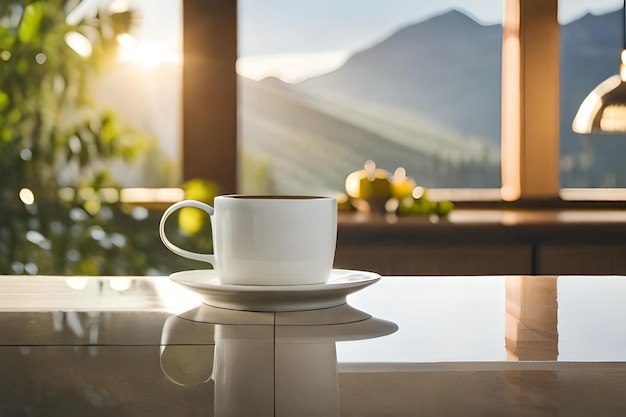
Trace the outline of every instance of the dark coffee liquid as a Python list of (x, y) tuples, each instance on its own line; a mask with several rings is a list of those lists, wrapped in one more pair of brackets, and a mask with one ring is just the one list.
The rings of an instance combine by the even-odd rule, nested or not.
[(263, 199), (286, 200), (295, 200), (314, 199), (319, 199), (327, 197), (313, 196), (309, 196), (287, 195), (227, 195), (223, 197), (239, 199)]

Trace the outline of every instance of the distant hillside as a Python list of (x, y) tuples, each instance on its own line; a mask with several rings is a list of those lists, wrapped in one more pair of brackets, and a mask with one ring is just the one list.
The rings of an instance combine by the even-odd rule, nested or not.
[(402, 165), (422, 185), (437, 187), (486, 186), (499, 186), (499, 150), (483, 140), (464, 137), (454, 131), (443, 128), (404, 110), (378, 106), (353, 99), (347, 100), (321, 100), (298, 91), (291, 86), (274, 79), (257, 82), (242, 78), (239, 82), (239, 134), (244, 151), (270, 163), (271, 191), (288, 193), (301, 192), (306, 189), (312, 192), (337, 192), (343, 190), (345, 178), (350, 172), (361, 169), (365, 160), (374, 159), (379, 166), (391, 171)]
[[(500, 25), (483, 26), (457, 11), (452, 11), (402, 29), (378, 44), (353, 56), (337, 71), (301, 83), (296, 87), (304, 92), (320, 97), (347, 96), (382, 105), (396, 106), (415, 111), (433, 122), (468, 135), (481, 137), (497, 145), (500, 140), (501, 43), (502, 29)], [(561, 182), (563, 186), (626, 186), (626, 170), (621, 160), (626, 153), (626, 136), (582, 136), (574, 134), (571, 129), (571, 122), (578, 107), (588, 92), (604, 79), (618, 72), (619, 56), (622, 44), (621, 10), (598, 16), (588, 15), (562, 27), (561, 76), (561, 154), (564, 160)]]

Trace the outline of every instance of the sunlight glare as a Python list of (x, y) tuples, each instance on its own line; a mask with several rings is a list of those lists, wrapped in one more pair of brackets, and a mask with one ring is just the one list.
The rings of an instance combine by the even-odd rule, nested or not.
[(118, 59), (123, 62), (132, 62), (140, 64), (145, 68), (154, 68), (165, 62), (176, 63), (180, 62), (180, 56), (169, 50), (163, 43), (151, 41), (139, 41), (129, 34), (121, 34), (117, 39), (120, 49)]

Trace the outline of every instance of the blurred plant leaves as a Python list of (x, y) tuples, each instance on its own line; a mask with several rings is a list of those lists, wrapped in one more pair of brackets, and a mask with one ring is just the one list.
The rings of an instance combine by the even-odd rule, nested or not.
[(18, 37), (22, 43), (32, 43), (40, 41), (40, 28), (43, 17), (42, 3), (38, 2), (34, 2), (27, 5), (24, 9), (21, 23), (19, 28)]
[(10, 102), (10, 101), (9, 97), (7, 93), (3, 91), (0, 91), (0, 111), (3, 110), (4, 110), (9, 106)]
[[(75, 13), (85, 3), (77, 0), (1, 0), (0, 6), (0, 157), (0, 274), (139, 275), (156, 271), (164, 272), (182, 269), (180, 259), (166, 255), (157, 233), (161, 211), (121, 204), (117, 187), (110, 174), (112, 161), (132, 160), (145, 149), (146, 138), (133, 128), (122, 124), (114, 112), (96, 110), (91, 93), (91, 84), (97, 73), (105, 68), (117, 52), (117, 36), (132, 30), (135, 19), (134, 11), (114, 12), (109, 8), (111, 1), (101, 0), (96, 11), (83, 14)], [(81, 55), (68, 45), (67, 38), (79, 33), (89, 44), (90, 53)], [(185, 237), (176, 229), (171, 235), (184, 241)]]

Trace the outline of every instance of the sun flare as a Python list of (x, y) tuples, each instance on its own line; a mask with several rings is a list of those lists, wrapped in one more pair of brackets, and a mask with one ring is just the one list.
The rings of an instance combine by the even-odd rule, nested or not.
[(139, 41), (129, 34), (125, 34), (118, 37), (118, 41), (120, 48), (118, 55), (118, 59), (123, 62), (132, 62), (137, 63), (146, 68), (153, 68), (165, 62), (180, 62), (180, 55), (172, 51), (168, 48), (163, 43), (151, 41)]

